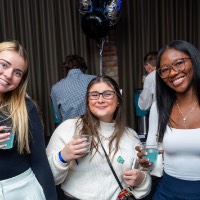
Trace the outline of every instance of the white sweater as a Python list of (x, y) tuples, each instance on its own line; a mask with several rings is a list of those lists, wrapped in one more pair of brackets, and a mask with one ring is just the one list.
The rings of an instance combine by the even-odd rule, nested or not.
[[(54, 132), (47, 147), (47, 153), (49, 161), (54, 177), (56, 185), (61, 183), (62, 190), (82, 200), (116, 200), (119, 193), (120, 189), (108, 164), (104, 153), (100, 145), (99, 150), (101, 154), (97, 153), (91, 160), (91, 153), (82, 158), (78, 160), (78, 166), (75, 161), (71, 161), (66, 164), (59, 161), (58, 152), (62, 150), (67, 143), (72, 140), (75, 130), (75, 124), (78, 119), (70, 119), (63, 122)], [(123, 186), (127, 187), (123, 179), (123, 173), (124, 169), (131, 169), (132, 164), (133, 160), (136, 156), (135, 146), (139, 144), (139, 140), (135, 131), (131, 129), (127, 129), (120, 142), (119, 147), (120, 145), (119, 151), (115, 155), (112, 164)], [(151, 185), (151, 179), (148, 174), (146, 181), (138, 187), (134, 188), (133, 193), (135, 197), (139, 199), (149, 193)], [(114, 128), (114, 123), (105, 123), (101, 122), (101, 134), (106, 137), (108, 137), (113, 134)], [(108, 151), (108, 140), (103, 140), (102, 138), (102, 143), (107, 153)], [(120, 156), (126, 161), (122, 164), (118, 162), (117, 163), (117, 159)]]

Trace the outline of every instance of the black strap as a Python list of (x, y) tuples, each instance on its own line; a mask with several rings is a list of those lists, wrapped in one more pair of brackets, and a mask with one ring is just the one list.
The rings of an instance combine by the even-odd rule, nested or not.
[(124, 189), (120, 181), (119, 182), (119, 178), (117, 176), (113, 167), (107, 154), (100, 140), (100, 143), (105, 154), (107, 161), (112, 172), (115, 178), (118, 183), (118, 184), (122, 191)]

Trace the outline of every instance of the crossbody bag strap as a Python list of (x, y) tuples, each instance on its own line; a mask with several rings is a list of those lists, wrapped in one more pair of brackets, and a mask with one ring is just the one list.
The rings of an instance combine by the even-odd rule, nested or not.
[(116, 173), (114, 169), (108, 156), (100, 140), (100, 143), (105, 154), (107, 161), (112, 172), (115, 178), (118, 183), (118, 184), (122, 191), (124, 189), (120, 181), (119, 182), (119, 178), (118, 178)]

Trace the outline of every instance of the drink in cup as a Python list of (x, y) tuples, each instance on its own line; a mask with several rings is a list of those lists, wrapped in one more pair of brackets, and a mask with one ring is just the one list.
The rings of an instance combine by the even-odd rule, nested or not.
[(12, 129), (12, 127), (7, 127), (1, 131), (0, 134), (5, 133), (10, 133), (9, 137), (10, 139), (6, 141), (2, 142), (0, 142), (0, 146), (1, 145), (7, 144), (6, 145), (3, 149), (11, 149), (13, 147), (14, 139), (14, 133)]
[(88, 151), (87, 149), (84, 153), (89, 153), (90, 151), (91, 146), (92, 136), (90, 135), (85, 134), (81, 134), (81, 135), (74, 136), (74, 138), (87, 138), (87, 140), (83, 142), (87, 142), (90, 143), (88, 147)]
[(142, 152), (147, 152), (147, 154), (148, 155), (141, 157), (145, 159), (148, 158), (149, 160), (149, 162), (156, 162), (158, 155), (158, 150), (159, 152), (158, 148), (158, 144), (156, 143), (149, 143), (149, 144), (144, 142), (142, 144), (141, 142)]

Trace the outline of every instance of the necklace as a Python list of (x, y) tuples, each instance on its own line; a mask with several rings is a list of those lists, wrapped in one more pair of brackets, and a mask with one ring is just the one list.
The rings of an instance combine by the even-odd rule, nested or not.
[(195, 104), (190, 111), (185, 115), (184, 115), (179, 106), (178, 102), (176, 100), (176, 104), (178, 108), (178, 109), (183, 117), (184, 125), (185, 125), (187, 118), (189, 115), (195, 108), (198, 102), (197, 100)]
[(103, 140), (109, 140), (114, 136), (112, 135), (108, 137), (106, 137), (99, 133), (99, 134)]

